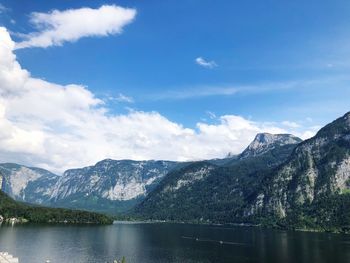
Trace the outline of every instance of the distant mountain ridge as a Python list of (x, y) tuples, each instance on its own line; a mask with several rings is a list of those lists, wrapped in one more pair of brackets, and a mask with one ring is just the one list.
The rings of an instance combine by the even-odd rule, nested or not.
[[(178, 170), (191, 164), (182, 163), (167, 161), (147, 161), (117, 160), (105, 159), (92, 166), (67, 170), (61, 175), (57, 175), (43, 169), (8, 163), (0, 164), (0, 172), (4, 173), (3, 188), (4, 191), (17, 200), (56, 207), (64, 207), (76, 209), (84, 209), (101, 212), (114, 213), (122, 212), (131, 208), (144, 199), (162, 180), (165, 175), (174, 170)], [(296, 137), (289, 135), (275, 135), (266, 134), (257, 136), (255, 140), (244, 152), (245, 154), (244, 158), (247, 158), (249, 154), (256, 156), (264, 152), (262, 151), (258, 152), (260, 148), (265, 150), (283, 146), (283, 144), (295, 143)], [(213, 164), (221, 166), (231, 162), (235, 162), (239, 158), (243, 158), (241, 153), (240, 155), (231, 155), (224, 159), (208, 160)], [(264, 136), (270, 138), (265, 140), (267, 144), (265, 148), (263, 140), (259, 142), (259, 149), (252, 147), (253, 143), (257, 144), (258, 139), (262, 140)]]
[(114, 211), (120, 212), (129, 208), (139, 200), (145, 197), (165, 175), (175, 167), (178, 163), (169, 161), (152, 161), (115, 160), (107, 159), (97, 163), (93, 166), (76, 169), (67, 170), (58, 180), (52, 192), (50, 199), (51, 204), (65, 207), (78, 208), (107, 212)]
[[(4, 175), (3, 190), (17, 200), (23, 201), (36, 204), (40, 204), (57, 207), (64, 207), (78, 209), (84, 209), (102, 212), (114, 213), (128, 210), (146, 197), (160, 182), (164, 176), (175, 168), (186, 167), (187, 163), (182, 163), (167, 161), (147, 161), (117, 160), (105, 159), (92, 166), (81, 168), (67, 170), (61, 175), (57, 175), (43, 169), (8, 163), (0, 164), (0, 170)], [(281, 146), (284, 144), (294, 143), (296, 137), (289, 135), (276, 135), (276, 138), (270, 134), (258, 135), (255, 140), (243, 153), (245, 159), (250, 154), (255, 156), (261, 153), (260, 148), (265, 150)], [(238, 157), (243, 158), (242, 155), (231, 155), (227, 158), (223, 159), (212, 160), (211, 162), (219, 166), (229, 162), (234, 162)], [(268, 144), (265, 148), (263, 140), (261, 141), (264, 136), (270, 138), (265, 140)], [(259, 138), (259, 149), (252, 147), (253, 143), (257, 144)]]
[(10, 163), (0, 164), (0, 171), (3, 175), (2, 182), (2, 190), (17, 200), (37, 204), (59, 207), (64, 207), (78, 209), (84, 209), (109, 213), (120, 212), (128, 209), (145, 196), (149, 191), (153, 189), (163, 176), (176, 166), (177, 162), (165, 161), (152, 161), (115, 160), (107, 159), (99, 162), (95, 165), (82, 168), (66, 170), (62, 175), (57, 175), (40, 168), (36, 168)]

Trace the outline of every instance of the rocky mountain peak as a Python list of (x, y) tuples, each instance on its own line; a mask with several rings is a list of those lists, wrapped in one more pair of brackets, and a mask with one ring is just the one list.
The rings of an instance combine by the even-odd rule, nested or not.
[(324, 137), (333, 139), (338, 137), (349, 136), (350, 134), (350, 111), (343, 116), (330, 123), (321, 129), (319, 131), (315, 136), (316, 138), (320, 137)]
[(262, 133), (258, 133), (255, 138), (243, 152), (241, 153), (240, 158), (246, 158), (248, 157), (260, 155), (276, 147), (281, 146), (292, 144), (297, 144), (303, 141), (299, 138), (293, 135), (289, 134), (278, 134)]

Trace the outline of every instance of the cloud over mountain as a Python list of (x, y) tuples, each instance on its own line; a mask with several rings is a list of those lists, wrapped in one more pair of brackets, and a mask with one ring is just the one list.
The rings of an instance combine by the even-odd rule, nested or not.
[(278, 124), (251, 121), (240, 116), (230, 115), (221, 116), (213, 120), (217, 124), (210, 124), (202, 122), (197, 123), (196, 129), (187, 128), (180, 124), (171, 121), (157, 112), (132, 111), (127, 114), (112, 114), (104, 100), (98, 98), (84, 86), (71, 84), (63, 85), (32, 77), (30, 73), (21, 67), (14, 53), (15, 44), (5, 28), (0, 27), (0, 58), (0, 146), (0, 162), (14, 162), (46, 168), (56, 172), (62, 171), (68, 168), (79, 167), (92, 164), (104, 158), (123, 159), (155, 159), (188, 160), (212, 158), (224, 156), (229, 152), (238, 153), (251, 141), (258, 132), (280, 133), (293, 131), (280, 128)]

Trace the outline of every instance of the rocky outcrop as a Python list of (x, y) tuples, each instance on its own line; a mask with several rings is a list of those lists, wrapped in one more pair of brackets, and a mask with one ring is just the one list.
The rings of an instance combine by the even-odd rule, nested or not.
[(289, 134), (278, 134), (262, 133), (258, 133), (253, 141), (249, 145), (239, 156), (240, 159), (257, 156), (265, 153), (277, 147), (280, 147), (285, 145), (296, 144), (300, 143), (302, 140), (299, 138), (293, 135)]

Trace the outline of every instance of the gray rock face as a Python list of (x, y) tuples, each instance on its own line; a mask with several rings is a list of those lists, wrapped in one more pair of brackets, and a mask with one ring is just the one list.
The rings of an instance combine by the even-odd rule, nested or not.
[(139, 161), (123, 160), (119, 161), (107, 159), (97, 163), (96, 165), (79, 169), (75, 169), (67, 170), (59, 179), (51, 196), (52, 201), (65, 199), (76, 194), (83, 196), (93, 195), (113, 201), (122, 201), (129, 200), (144, 196), (147, 194), (149, 188), (151, 188), (167, 173), (175, 166), (176, 162), (162, 161)]
[(39, 204), (43, 204), (49, 199), (57, 181), (60, 177), (46, 170), (38, 168), (30, 167), (25, 166), (11, 163), (5, 163), (0, 165), (0, 172), (2, 175), (2, 180), (1, 189), (17, 200), (29, 202)]
[(297, 144), (303, 141), (299, 138), (293, 135), (287, 134), (276, 134), (262, 133), (258, 133), (252, 143), (239, 155), (241, 159), (260, 155), (265, 153), (277, 147), (278, 147), (291, 144)]

